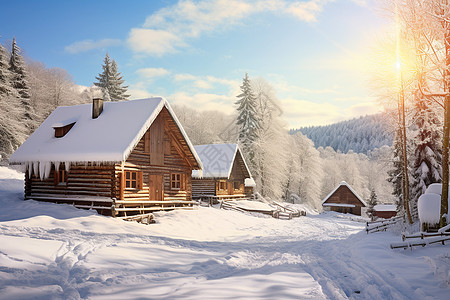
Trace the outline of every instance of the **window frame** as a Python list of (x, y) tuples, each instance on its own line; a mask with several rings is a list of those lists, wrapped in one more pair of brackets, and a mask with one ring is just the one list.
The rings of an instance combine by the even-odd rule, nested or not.
[[(127, 190), (141, 190), (142, 188), (142, 171), (132, 170), (125, 170), (124, 173), (125, 173), (124, 178), (124, 189)], [(133, 188), (133, 183), (135, 183), (135, 185)], [(135, 175), (135, 178), (133, 178), (133, 175)]]
[[(234, 181), (233, 184), (234, 191), (238, 191), (241, 190), (241, 183), (238, 181)], [(236, 188), (236, 183), (238, 186), (238, 188)]]
[(170, 182), (170, 186), (171, 190), (183, 190), (183, 183), (182, 185), (183, 178), (183, 174), (181, 173), (171, 173)]
[[(227, 189), (227, 181), (225, 180), (219, 180), (218, 183), (218, 190), (221, 191), (226, 191)], [(223, 184), (223, 189), (222, 187)]]
[(55, 176), (54, 181), (55, 186), (67, 186), (68, 178), (68, 173), (65, 169), (64, 167), (60, 167), (58, 171), (57, 172), (55, 168), (54, 172)]

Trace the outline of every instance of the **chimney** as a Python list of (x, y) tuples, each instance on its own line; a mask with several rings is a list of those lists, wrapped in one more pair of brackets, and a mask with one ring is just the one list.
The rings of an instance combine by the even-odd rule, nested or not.
[(92, 118), (94, 119), (98, 118), (98, 116), (102, 113), (103, 109), (103, 99), (99, 98), (95, 98), (93, 99), (92, 114)]

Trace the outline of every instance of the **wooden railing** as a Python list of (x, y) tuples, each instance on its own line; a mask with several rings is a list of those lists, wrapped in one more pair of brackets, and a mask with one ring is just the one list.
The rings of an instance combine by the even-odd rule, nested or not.
[(441, 228), (436, 232), (432, 233), (422, 232), (409, 235), (402, 234), (402, 242), (394, 243), (390, 245), (391, 249), (401, 248), (405, 249), (414, 247), (415, 246), (420, 246), (424, 247), (428, 245), (440, 243), (444, 246), (446, 241), (450, 240), (450, 224)]
[(259, 213), (263, 214), (270, 215), (275, 218), (282, 219), (291, 219), (295, 217), (306, 216), (306, 212), (293, 209), (287, 207), (277, 202), (271, 203), (274, 208), (272, 209), (259, 209), (251, 208), (240, 206), (236, 204), (231, 201), (221, 200), (220, 203), (220, 208), (222, 209), (239, 211), (240, 212), (246, 212)]
[(388, 227), (401, 221), (405, 221), (403, 216), (398, 216), (392, 218), (383, 220), (368, 222), (366, 222), (366, 234), (371, 233), (388, 230), (387, 229)]

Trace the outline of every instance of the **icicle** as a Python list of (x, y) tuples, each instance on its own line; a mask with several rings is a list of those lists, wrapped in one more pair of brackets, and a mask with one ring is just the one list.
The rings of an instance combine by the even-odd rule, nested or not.
[(45, 178), (46, 179), (49, 177), (51, 169), (51, 162), (40, 162), (39, 165), (39, 176), (42, 182)]
[(60, 166), (60, 162), (54, 162), (55, 170), (57, 172), (59, 172)]
[(39, 162), (32, 162), (33, 166), (33, 173), (36, 177), (39, 176)]
[(67, 161), (65, 163), (65, 168), (66, 172), (69, 172), (70, 170), (70, 163), (71, 162)]

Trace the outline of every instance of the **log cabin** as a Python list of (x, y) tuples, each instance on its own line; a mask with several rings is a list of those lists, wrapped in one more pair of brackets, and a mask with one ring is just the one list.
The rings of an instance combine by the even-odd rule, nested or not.
[(210, 144), (206, 145), (198, 145), (194, 146), (203, 164), (203, 170), (202, 174), (195, 170), (192, 173), (192, 192), (194, 198), (212, 198), (216, 199), (237, 198), (244, 198), (249, 197), (253, 194), (253, 190), (255, 183), (240, 149), (237, 144)]
[(344, 181), (342, 181), (336, 188), (323, 199), (322, 204), (324, 211), (334, 211), (342, 213), (348, 213), (361, 216), (361, 209), (368, 207), (367, 203), (356, 193), (353, 188)]
[(10, 157), (10, 164), (26, 164), (25, 183), (25, 199), (71, 204), (79, 208), (94, 209), (102, 214), (120, 217), (146, 213), (157, 210), (162, 210), (193, 205), (191, 175), (193, 170), (201, 173), (202, 163), (188, 137), (169, 104), (163, 97), (117, 102), (105, 102), (101, 99), (94, 99), (92, 104), (86, 104), (56, 108), (41, 125)]

